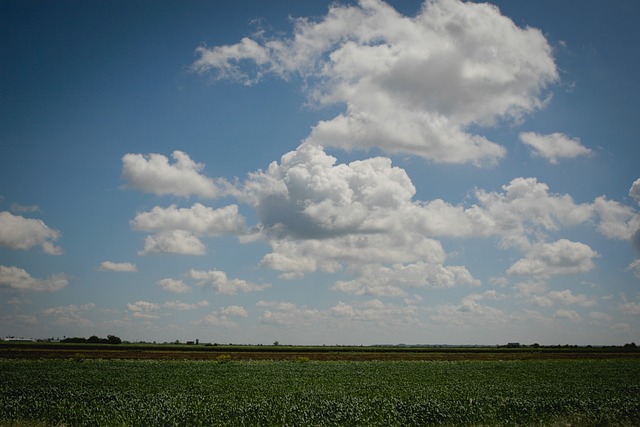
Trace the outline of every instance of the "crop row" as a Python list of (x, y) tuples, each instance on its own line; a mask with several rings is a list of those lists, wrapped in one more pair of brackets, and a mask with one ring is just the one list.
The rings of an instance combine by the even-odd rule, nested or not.
[(363, 426), (458, 425), (545, 425), (550, 422), (568, 421), (594, 425), (611, 423), (634, 425), (640, 423), (640, 363), (632, 360), (569, 361), (417, 362), (306, 362), (276, 361), (258, 362), (210, 361), (0, 360), (0, 421), (24, 420), (78, 426), (92, 426), (265, 425)]

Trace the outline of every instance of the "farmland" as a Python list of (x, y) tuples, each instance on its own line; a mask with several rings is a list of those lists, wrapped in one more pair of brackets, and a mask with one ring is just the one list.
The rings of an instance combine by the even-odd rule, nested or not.
[(525, 425), (640, 425), (640, 362), (630, 358), (560, 358), (505, 360), (498, 359), (437, 361), (429, 360), (313, 360), (299, 352), (290, 357), (267, 360), (236, 359), (234, 353), (214, 352), (210, 360), (107, 359), (87, 357), (78, 353), (68, 358), (25, 359), (2, 358), (0, 364), (0, 425), (51, 425), (94, 426), (98, 425), (177, 426), (187, 425), (236, 426), (307, 426)]

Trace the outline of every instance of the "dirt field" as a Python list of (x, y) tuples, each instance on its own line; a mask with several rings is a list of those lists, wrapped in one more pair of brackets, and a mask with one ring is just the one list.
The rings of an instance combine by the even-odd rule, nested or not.
[(11, 344), (7, 342), (0, 344), (0, 358), (23, 359), (90, 359), (177, 360), (215, 360), (221, 356), (233, 360), (346, 360), (363, 361), (372, 360), (405, 361), (414, 360), (437, 361), (474, 360), (542, 360), (565, 359), (608, 359), (631, 358), (640, 360), (640, 351), (624, 351), (620, 348), (542, 348), (538, 349), (528, 348), (515, 349), (493, 348), (450, 349), (430, 348), (400, 349), (378, 348), (359, 348), (343, 350), (338, 347), (310, 349), (306, 347), (286, 347), (274, 348), (269, 346), (244, 348), (236, 346), (224, 347), (214, 347), (196, 346), (180, 348), (169, 346), (166, 350), (158, 346), (147, 347), (141, 346), (98, 346), (77, 344), (70, 346), (51, 344)]

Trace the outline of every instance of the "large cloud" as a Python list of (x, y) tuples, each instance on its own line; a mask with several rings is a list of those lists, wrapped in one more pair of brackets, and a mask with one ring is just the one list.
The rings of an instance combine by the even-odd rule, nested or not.
[(554, 133), (547, 135), (543, 135), (532, 132), (522, 132), (519, 136), (521, 141), (525, 144), (530, 146), (533, 150), (532, 154), (546, 159), (552, 164), (558, 164), (558, 158), (573, 158), (578, 156), (590, 154), (592, 151), (581, 144), (579, 138), (571, 138), (564, 134), (560, 133)]
[(6, 288), (24, 291), (47, 291), (51, 292), (60, 290), (67, 286), (68, 282), (66, 275), (62, 274), (54, 275), (44, 279), (38, 279), (34, 278), (25, 270), (17, 267), (0, 265), (0, 288)]
[(608, 238), (630, 240), (634, 231), (640, 227), (640, 215), (632, 208), (599, 196), (591, 203), (576, 203), (569, 194), (552, 194), (545, 183), (538, 182), (536, 178), (524, 178), (520, 177), (503, 186), (501, 192), (478, 189), (474, 193), (478, 203), (470, 206), (454, 205), (439, 199), (425, 203), (423, 208), (414, 210), (415, 229), (437, 236), (467, 237), (498, 236), (502, 247), (516, 247), (527, 251), (535, 242), (546, 239), (545, 233), (556, 232), (567, 227), (594, 222), (598, 231)]
[(27, 218), (4, 211), (0, 213), (0, 245), (14, 249), (21, 249), (25, 250), (40, 245), (45, 252), (52, 255), (58, 255), (62, 253), (61, 249), (52, 243), (60, 237), (59, 231), (49, 228), (42, 220)]
[[(403, 295), (407, 271), (418, 268), (428, 273), (419, 281), (414, 281), (414, 286), (448, 286), (452, 283), (469, 284), (475, 281), (463, 267), (445, 266), (446, 256), (442, 244), (432, 237), (497, 237), (502, 248), (516, 248), (528, 253), (536, 246), (549, 240), (565, 228), (585, 224), (595, 224), (596, 229), (609, 238), (630, 239), (640, 225), (640, 215), (631, 207), (598, 196), (592, 203), (577, 203), (569, 194), (553, 194), (547, 185), (534, 178), (515, 178), (499, 191), (474, 190), (475, 203), (455, 205), (439, 199), (423, 202), (414, 199), (415, 187), (403, 169), (393, 166), (388, 158), (378, 157), (341, 165), (320, 147), (307, 142), (270, 164), (267, 170), (251, 173), (237, 193), (238, 198), (256, 209), (260, 220), (258, 235), (267, 239), (273, 251), (263, 257), (262, 265), (283, 272), (284, 277), (292, 278), (316, 271), (334, 272), (347, 265), (354, 276), (353, 280), (336, 283), (335, 289), (359, 294), (390, 295)], [(395, 281), (396, 285), (374, 286), (386, 277), (393, 272), (387, 283)], [(367, 271), (381, 269), (376, 281), (371, 281)]]
[[(239, 44), (197, 49), (198, 58), (192, 68), (201, 72), (211, 72), (219, 79), (232, 79), (247, 84), (257, 82), (267, 72), (287, 78), (294, 73), (305, 80), (310, 99), (320, 105), (340, 104), (347, 106), (343, 113), (314, 127), (309, 139), (312, 143), (349, 149), (378, 147), (390, 152), (412, 153), (438, 162), (492, 164), (505, 155), (504, 148), (469, 130), (472, 125), (487, 126), (505, 118), (518, 120), (525, 114), (544, 106), (543, 91), (548, 84), (557, 80), (558, 76), (550, 47), (541, 32), (532, 28), (520, 29), (493, 6), (453, 0), (429, 0), (415, 17), (403, 16), (380, 0), (362, 0), (355, 6), (332, 5), (326, 16), (318, 20), (296, 19), (292, 38), (244, 38)], [(251, 60), (256, 66), (246, 67)]]
[(173, 195), (185, 197), (193, 195), (205, 198), (216, 198), (225, 192), (226, 181), (222, 179), (215, 181), (200, 173), (204, 165), (193, 161), (185, 152), (175, 150), (172, 154), (172, 158), (176, 161), (170, 165), (168, 158), (161, 154), (125, 154), (122, 159), (123, 170), (122, 175), (128, 182), (128, 188), (135, 189), (160, 195)]

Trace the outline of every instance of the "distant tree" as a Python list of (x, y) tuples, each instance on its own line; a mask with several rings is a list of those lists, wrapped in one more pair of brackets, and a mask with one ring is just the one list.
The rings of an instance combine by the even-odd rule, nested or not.
[(87, 343), (93, 343), (91, 344), (100, 343), (101, 341), (101, 340), (98, 336), (94, 335), (87, 339)]
[(275, 346), (279, 346), (279, 342), (278, 341), (274, 341), (273, 345)]
[(69, 337), (71, 338), (66, 338), (61, 341), (64, 343), (86, 343), (87, 341), (87, 339), (83, 337), (72, 337), (74, 338)]
[(108, 343), (111, 344), (121, 344), (122, 342), (122, 340), (118, 337), (114, 335), (108, 335), (107, 338)]

